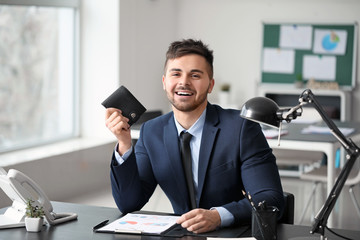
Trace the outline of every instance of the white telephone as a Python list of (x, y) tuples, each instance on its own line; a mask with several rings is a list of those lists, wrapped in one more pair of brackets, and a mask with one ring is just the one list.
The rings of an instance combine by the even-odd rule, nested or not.
[(13, 202), (12, 206), (8, 208), (4, 214), (0, 216), (0, 229), (5, 228), (20, 227), (25, 226), (24, 220), (25, 220), (26, 205), (26, 201), (30, 199), (34, 200), (34, 204), (43, 207), (46, 221), (51, 225), (57, 224), (72, 220), (77, 219), (77, 214), (73, 213), (54, 213), (52, 205), (43, 191), (34, 181), (27, 176), (21, 172), (14, 169), (10, 169), (7, 173), (4, 169), (0, 167), (0, 186), (7, 195)]

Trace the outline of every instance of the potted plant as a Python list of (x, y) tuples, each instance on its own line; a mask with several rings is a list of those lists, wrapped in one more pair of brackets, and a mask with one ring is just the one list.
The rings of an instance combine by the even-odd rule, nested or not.
[(26, 203), (26, 213), (25, 222), (26, 230), (30, 232), (39, 232), (41, 229), (43, 225), (44, 221), (44, 211), (42, 206), (40, 207), (33, 204), (36, 202), (31, 199), (28, 199)]
[(303, 77), (302, 79), (302, 75), (303, 74), (300, 73), (296, 74), (295, 87), (298, 88), (302, 88), (304, 84)]
[(221, 104), (224, 108), (225, 107), (229, 104), (230, 100), (230, 84), (226, 83), (223, 83), (220, 87), (219, 100), (220, 106)]
[(226, 83), (223, 83), (221, 86), (221, 91), (228, 92), (230, 91), (230, 84)]

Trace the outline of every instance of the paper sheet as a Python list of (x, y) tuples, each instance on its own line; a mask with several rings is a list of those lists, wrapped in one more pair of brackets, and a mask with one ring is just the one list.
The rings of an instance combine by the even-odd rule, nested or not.
[[(331, 132), (329, 128), (327, 127), (322, 127), (311, 125), (307, 127), (303, 129), (302, 129), (301, 133), (306, 134), (331, 134)], [(354, 128), (339, 128), (340, 132), (341, 132), (346, 136), (350, 134), (354, 131)]]
[(265, 72), (280, 73), (284, 73), (291, 74), (294, 72), (295, 52), (294, 50), (289, 50), (274, 48), (264, 48), (263, 57), (263, 71)]
[(314, 36), (314, 45), (313, 52), (317, 54), (329, 54), (344, 55), (346, 51), (347, 34), (347, 30), (337, 30), (319, 29), (315, 29)]
[(280, 30), (280, 39), (279, 44), (281, 48), (288, 48), (299, 49), (308, 50), (312, 48), (312, 27), (309, 25), (298, 25), (294, 24), (292, 25), (281, 25)]
[(111, 223), (99, 229), (99, 231), (120, 232), (125, 232), (133, 233), (131, 232), (148, 233), (152, 233), (159, 234), (163, 232), (168, 229), (175, 224), (179, 216), (169, 216), (157, 215), (139, 214), (135, 214), (129, 213), (123, 217), (114, 221)]
[(303, 78), (306, 79), (324, 80), (331, 81), (335, 81), (336, 75), (336, 57), (334, 56), (327, 56), (309, 55), (305, 55), (303, 59)]
[[(279, 130), (275, 129), (264, 129), (262, 130), (264, 134), (264, 136), (268, 139), (277, 138), (279, 134)], [(282, 129), (280, 133), (281, 136), (288, 134), (288, 130), (286, 130)]]

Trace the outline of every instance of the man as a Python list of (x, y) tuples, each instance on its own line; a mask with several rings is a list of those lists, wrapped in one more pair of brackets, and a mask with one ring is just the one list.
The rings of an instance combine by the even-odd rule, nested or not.
[[(200, 41), (190, 39), (171, 43), (167, 53), (164, 72), (162, 79), (163, 87), (172, 106), (173, 111), (143, 124), (138, 141), (134, 149), (131, 145), (131, 136), (127, 118), (121, 115), (121, 110), (115, 109), (106, 109), (106, 125), (114, 134), (118, 140), (111, 164), (111, 181), (114, 199), (121, 212), (126, 213), (141, 209), (150, 198), (158, 183), (168, 197), (176, 214), (182, 214), (178, 221), (184, 228), (195, 233), (201, 233), (210, 231), (220, 227), (250, 222), (251, 216), (251, 207), (248, 201), (242, 196), (242, 189), (250, 193), (255, 203), (265, 200), (268, 205), (276, 206), (282, 212), (284, 203), (282, 187), (274, 157), (261, 130), (259, 124), (241, 118), (238, 110), (225, 110), (218, 106), (208, 103), (207, 95), (211, 93), (214, 86), (213, 71), (213, 52)], [(192, 135), (190, 143), (193, 179), (195, 190), (196, 209), (191, 209), (189, 201), (189, 193), (182, 164), (179, 137), (183, 131), (188, 132)]]

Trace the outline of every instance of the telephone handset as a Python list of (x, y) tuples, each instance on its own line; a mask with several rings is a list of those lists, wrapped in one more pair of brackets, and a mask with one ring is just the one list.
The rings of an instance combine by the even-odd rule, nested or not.
[(7, 209), (4, 215), (0, 215), (0, 229), (2, 228), (17, 227), (24, 226), (24, 222), (26, 209), (26, 201), (31, 198), (34, 202), (34, 205), (42, 206), (45, 214), (45, 219), (49, 224), (53, 225), (76, 219), (77, 219), (77, 214), (73, 213), (54, 213), (53, 208), (48, 198), (41, 188), (30, 178), (18, 170), (12, 169), (9, 170), (7, 174), (3, 168), (0, 168), (0, 186), (3, 190), (13, 202), (12, 206)]

